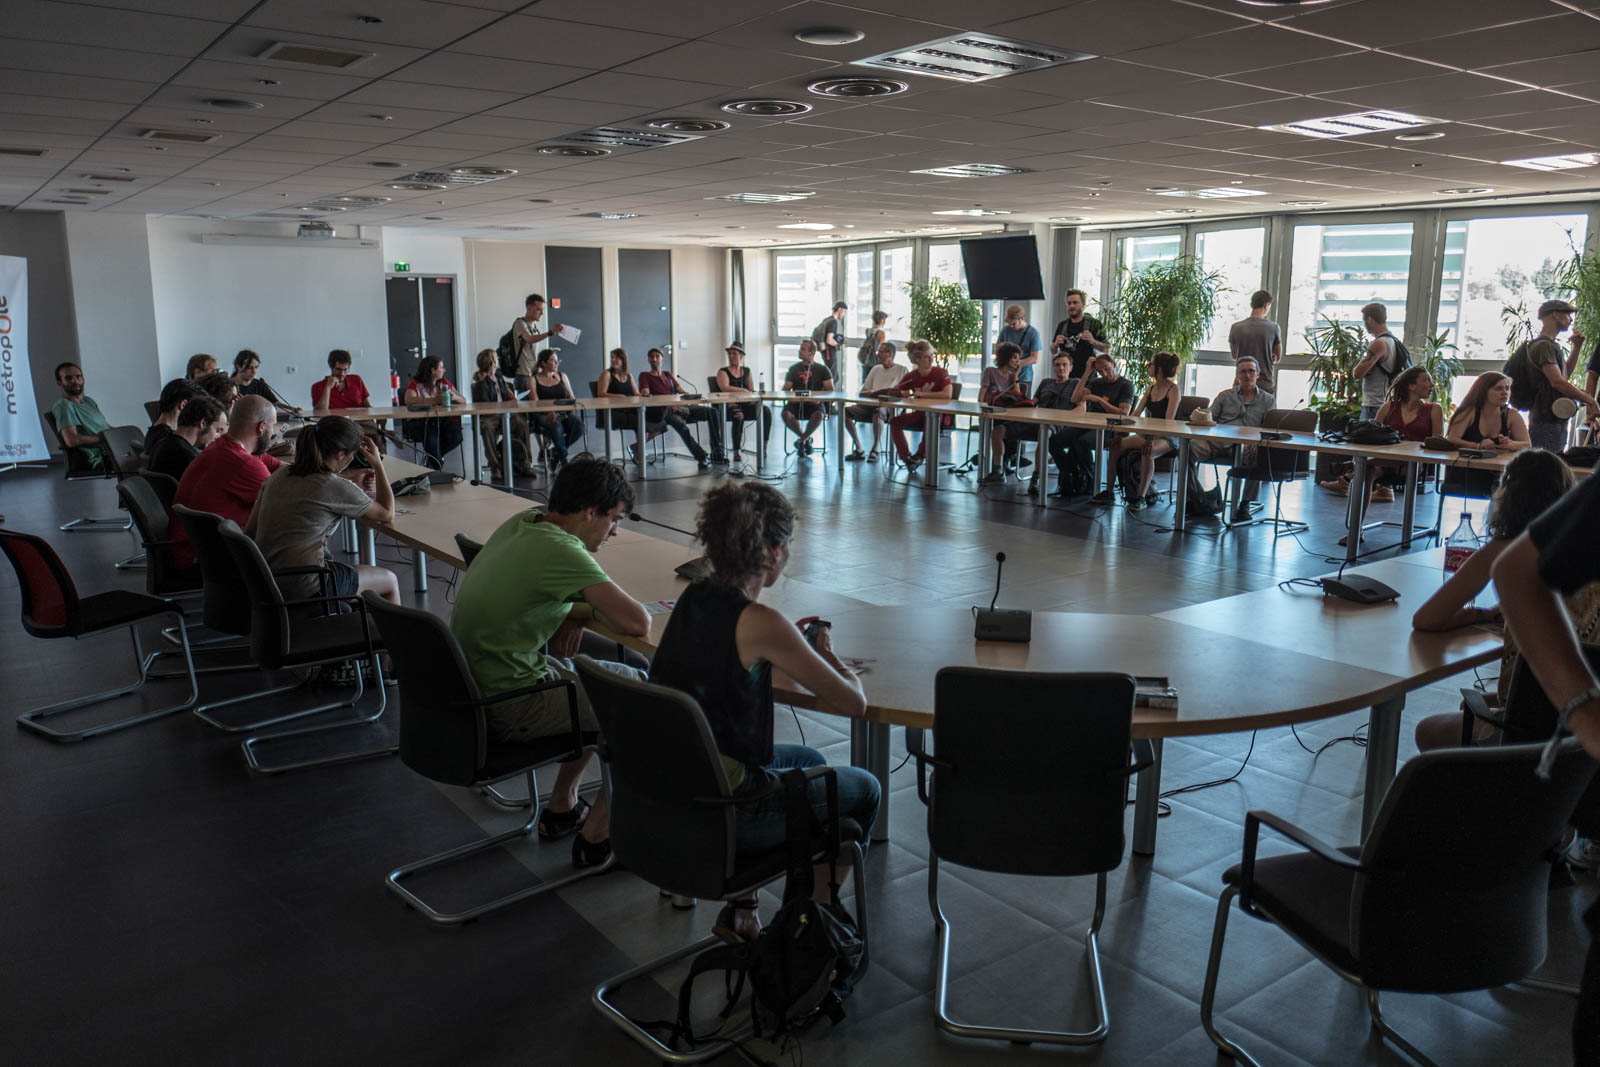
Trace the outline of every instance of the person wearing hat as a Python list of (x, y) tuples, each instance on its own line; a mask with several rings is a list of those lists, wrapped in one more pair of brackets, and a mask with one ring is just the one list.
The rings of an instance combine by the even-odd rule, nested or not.
[[(735, 342), (725, 348), (728, 364), (717, 372), (717, 391), (725, 393), (754, 393), (750, 369), (744, 365), (745, 351), (741, 343)], [(731, 422), (733, 442), (732, 457), (734, 462), (740, 462), (745, 421), (760, 418), (762, 423), (760, 431), (764, 439), (770, 435), (772, 416), (771, 409), (757, 402), (732, 404), (727, 413)]]
[[(1503, 372), (1516, 381), (1523, 375), (1534, 383), (1533, 398), (1529, 408), (1528, 429), (1533, 447), (1559, 451), (1565, 448), (1569, 421), (1577, 405), (1586, 408), (1592, 421), (1600, 415), (1595, 398), (1568, 381), (1568, 364), (1556, 339), (1559, 334), (1571, 327), (1576, 308), (1565, 300), (1553, 299), (1542, 303), (1537, 311), (1542, 324), (1539, 335), (1512, 355)], [(1573, 366), (1585, 336), (1574, 329), (1571, 334), (1570, 344)], [(1559, 403), (1563, 397), (1571, 400), (1569, 404)]]

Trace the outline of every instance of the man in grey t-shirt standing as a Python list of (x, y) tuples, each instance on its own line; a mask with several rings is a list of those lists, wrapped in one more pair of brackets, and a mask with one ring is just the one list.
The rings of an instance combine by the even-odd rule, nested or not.
[(1256, 360), (1260, 373), (1258, 387), (1265, 392), (1274, 392), (1275, 371), (1283, 353), (1282, 335), (1278, 324), (1267, 317), (1271, 310), (1272, 296), (1265, 290), (1258, 290), (1251, 296), (1249, 317), (1234, 323), (1230, 329), (1228, 341), (1232, 357), (1236, 364), (1242, 359), (1249, 358)]
[(1371, 420), (1387, 399), (1390, 383), (1395, 375), (1399, 373), (1393, 336), (1387, 326), (1387, 310), (1385, 304), (1374, 302), (1366, 305), (1361, 309), (1365, 328), (1373, 337), (1366, 354), (1353, 370), (1353, 376), (1362, 381), (1361, 420)]

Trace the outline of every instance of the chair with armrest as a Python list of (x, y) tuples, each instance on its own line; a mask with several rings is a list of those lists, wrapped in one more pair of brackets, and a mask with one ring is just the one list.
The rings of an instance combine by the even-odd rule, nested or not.
[[(257, 545), (231, 519), (218, 522), (217, 531), (231, 558), (245, 589), (251, 610), (250, 652), (257, 665), (272, 670), (314, 667), (332, 663), (355, 662), (354, 693), (346, 700), (283, 715), (269, 721), (282, 722), (324, 712), (356, 707), (364, 694), (365, 683), (360, 661), (365, 660), (371, 667), (378, 698), (374, 710), (337, 721), (247, 737), (241, 745), (248, 766), (255, 773), (269, 774), (390, 755), (397, 750), (392, 744), (269, 766), (260, 763), (256, 749), (268, 743), (376, 722), (383, 714), (387, 701), (379, 655), (383, 643), (371, 625), (364, 599), (356, 597), (316, 597), (292, 602), (284, 599), (273, 573)], [(335, 614), (303, 616), (294, 609), (316, 607), (341, 607), (347, 604), (356, 610)]]
[[(139, 473), (144, 465), (144, 439), (142, 431), (130, 426), (108, 427), (100, 433), (100, 448), (107, 461), (108, 472), (119, 482)], [(143, 569), (146, 565), (146, 552), (142, 552), (119, 560), (113, 565), (118, 569)]]
[[(83, 449), (67, 445), (52, 411), (42, 412), (43, 421), (55, 437), (65, 462), (64, 477), (67, 482), (94, 479), (105, 479), (115, 476), (111, 465), (107, 463), (101, 468), (95, 467)], [(59, 525), (58, 529), (65, 532), (81, 532), (123, 530), (131, 530), (133, 525), (131, 517), (120, 517), (80, 517)]]
[[(1097, 939), (1105, 909), (1108, 873), (1123, 862), (1127, 777), (1149, 765), (1129, 760), (1136, 680), (1123, 674), (1018, 672), (979, 668), (943, 668), (935, 679), (934, 754), (927, 754), (919, 731), (908, 731), (908, 750), (918, 763), (918, 795), (928, 807), (929, 899), (937, 931), (935, 1006), (937, 1027), (957, 1036), (1042, 1044), (1085, 1045), (1105, 1041), (1110, 1026)], [(1080, 1032), (1019, 1029), (957, 1022), (947, 1011), (950, 970), (950, 927), (937, 898), (940, 862), (1007, 874), (1062, 877), (1096, 874), (1096, 909), (1086, 937), (1088, 973), (1093, 995), (1094, 1029)]]
[[(435, 782), (484, 790), (516, 777), (526, 778), (529, 798), (538, 798), (537, 769), (575, 759), (598, 744), (597, 735), (581, 732), (575, 684), (557, 679), (484, 698), (446, 621), (429, 612), (391, 604), (369, 592), (363, 597), (394, 663), (401, 696), (399, 758), (413, 771)], [(610, 869), (612, 861), (558, 879), (546, 880), (459, 911), (445, 912), (428, 903), (402, 882), (411, 875), (447, 866), (529, 836), (537, 826), (542, 807), (536, 799), (529, 807), (527, 820), (517, 827), (396, 868), (385, 877), (386, 886), (435, 925), (460, 924)], [(524, 742), (490, 740), (485, 713), (489, 707), (545, 690), (564, 690), (571, 716), (571, 731)]]
[[(786, 873), (787, 845), (757, 854), (740, 852), (735, 835), (735, 805), (777, 790), (777, 783), (735, 799), (705, 717), (693, 698), (678, 690), (619, 676), (581, 655), (574, 660), (605, 740), (602, 748), (610, 783), (611, 839), (615, 860), (668, 896), (729, 901), (746, 898)], [(600, 983), (592, 997), (597, 1010), (658, 1059), (674, 1063), (700, 1063), (734, 1048), (733, 1035), (724, 1035), (685, 1051), (669, 1046), (617, 1008), (610, 999), (626, 985), (651, 976), (718, 943), (713, 935)], [(838, 859), (851, 865), (858, 932), (868, 940), (862, 828), (837, 814), (837, 797), (829, 790), (829, 819), (810, 846), (814, 862)], [(808, 769), (807, 777), (834, 780), (835, 770), (825, 766)], [(869, 964), (865, 951), (853, 976), (858, 979)]]
[[(21, 622), (27, 633), (41, 639), (71, 638), (77, 641), (126, 627), (131, 637), (140, 677), (126, 686), (27, 711), (18, 717), (18, 725), (56, 742), (73, 742), (112, 732), (193, 708), (199, 694), (182, 609), (174, 600), (118, 589), (81, 598), (68, 571), (51, 546), (43, 539), (30, 534), (0, 529), (0, 546), (16, 571), (21, 597)], [(61, 730), (45, 724), (44, 719), (136, 692), (149, 680), (149, 668), (156, 655), (143, 652), (138, 625), (148, 619), (171, 617), (178, 632), (190, 693), (183, 702), (82, 729)]]
[[(1201, 1004), (1202, 1025), (1223, 1054), (1247, 1066), (1258, 1062), (1214, 1025), (1214, 1005), (1229, 913), (1235, 896), (1244, 914), (1274, 923), (1340, 976), (1363, 990), (1373, 1028), (1416, 1061), (1432, 1062), (1395, 1030), (1380, 1012), (1381, 991), (1445, 994), (1490, 988), (1524, 980), (1546, 957), (1550, 867), (1567, 821), (1595, 773), (1595, 765), (1570, 738), (1558, 752), (1549, 780), (1536, 775), (1542, 744), (1442, 749), (1422, 753), (1400, 767), (1363, 846), (1336, 848), (1268, 811), (1248, 812), (1241, 863), (1224, 873)], [(1287, 855), (1257, 858), (1261, 826), (1271, 828), (1301, 848)]]
[(143, 406), (151, 423), (155, 423), (160, 414), (160, 400), (144, 401)]
[(172, 479), (157, 474), (135, 474), (120, 480), (117, 486), (118, 497), (131, 517), (140, 536), (146, 559), (146, 591), (153, 596), (170, 596), (199, 592), (202, 586), (202, 576), (198, 565), (180, 566), (175, 559), (172, 549), (174, 542), (169, 538), (170, 516), (153, 479), (161, 478), (170, 483)]
[[(1247, 526), (1273, 525), (1275, 537), (1285, 532), (1293, 533), (1308, 529), (1308, 524), (1302, 521), (1284, 519), (1280, 513), (1284, 483), (1308, 477), (1310, 472), (1310, 452), (1303, 449), (1274, 448), (1263, 443), (1256, 450), (1250, 464), (1235, 464), (1225, 473), (1232, 493), (1240, 481), (1271, 482), (1274, 487), (1274, 506), (1272, 515), (1227, 523), (1224, 531)], [(1263, 419), (1263, 430), (1303, 433), (1315, 433), (1318, 414), (1308, 409), (1269, 409)], [(1230, 512), (1236, 511), (1237, 499), (1235, 494), (1234, 507)]]
[(453, 537), (466, 566), (469, 567), (477, 556), (482, 550), (483, 544), (468, 537), (463, 533), (457, 532)]

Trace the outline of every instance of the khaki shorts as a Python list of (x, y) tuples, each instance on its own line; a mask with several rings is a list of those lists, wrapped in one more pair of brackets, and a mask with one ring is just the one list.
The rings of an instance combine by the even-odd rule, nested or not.
[[(494, 740), (518, 742), (570, 733), (573, 725), (565, 688), (551, 688), (520, 699), (491, 706), (486, 713), (489, 736)], [(578, 674), (571, 660), (547, 655), (546, 663), (550, 671), (549, 681), (558, 680), (575, 682), (580, 730), (599, 733), (599, 726)], [(597, 660), (596, 665), (626, 678), (647, 681), (647, 672), (618, 662)]]

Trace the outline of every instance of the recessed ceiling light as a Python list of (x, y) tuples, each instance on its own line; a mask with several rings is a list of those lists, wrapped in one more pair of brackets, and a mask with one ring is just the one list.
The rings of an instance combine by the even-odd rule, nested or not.
[(1209, 199), (1217, 199), (1240, 198), (1265, 195), (1264, 191), (1240, 188), (1229, 186), (1224, 186), (1190, 190), (1171, 190), (1157, 193), (1161, 196)]
[(990, 163), (971, 163), (916, 170), (908, 173), (969, 178), (993, 177), (1032, 172), (1027, 168), (1013, 167)]
[(1440, 195), (1481, 195), (1493, 193), (1495, 190), (1491, 187), (1458, 187), (1436, 190)]
[(1178, 215), (1189, 215), (1201, 213), (1199, 208), (1169, 208), (1157, 210), (1157, 214), (1173, 216)]
[(611, 220), (619, 220), (637, 218), (642, 216), (636, 213), (617, 213), (595, 212), (580, 213), (577, 217), (596, 218)]
[(1086, 194), (1087, 197), (1093, 198), (1097, 198), (1103, 195), (1099, 192), (1095, 191), (1091, 191)]
[(1434, 124), (1442, 121), (1395, 110), (1382, 109), (1371, 111), (1308, 119), (1288, 123), (1264, 125), (1258, 128), (1316, 138), (1338, 138), (1377, 133), (1383, 133)]
[(1281, 202), (1283, 206), (1298, 208), (1310, 208), (1326, 206), (1329, 201), (1321, 200), (1292, 200)]
[(394, 120), (394, 116), (383, 114), (375, 113), (367, 116), (375, 121), (390, 122)]
[(1088, 217), (1084, 216), (1061, 216), (1057, 217), (1050, 217), (1049, 221), (1064, 222), (1079, 222), (1088, 221)]
[(800, 102), (772, 99), (746, 99), (726, 102), (721, 105), (721, 110), (731, 113), (768, 117), (782, 117), (809, 113), (812, 109), (811, 105)]
[(1446, 135), (1445, 131), (1431, 130), (1433, 131), (1419, 131), (1397, 134), (1393, 140), (1407, 143), (1424, 142), (1444, 138)]
[(542, 147), (537, 151), (541, 154), (554, 155), (567, 157), (584, 158), (599, 157), (611, 154), (611, 149), (607, 148), (554, 145)]
[(935, 211), (931, 214), (940, 215), (963, 216), (975, 217), (1009, 215), (1013, 212), (1009, 210), (991, 209), (977, 207), (973, 208)]
[(1593, 166), (1600, 162), (1600, 154), (1591, 152), (1501, 161), (1503, 165), (1512, 166), (1538, 171), (1552, 171), (1583, 168)]
[(765, 204), (788, 202), (807, 198), (816, 195), (811, 191), (792, 190), (778, 193), (737, 193), (705, 198), (709, 200), (722, 200), (742, 203)]
[(1160, 193), (1172, 191), (1174, 187), (1168, 186), (1151, 186), (1146, 188), (1146, 192)]
[(367, 165), (375, 168), (390, 169), (403, 169), (407, 164), (391, 161), (369, 161)]
[(888, 96), (905, 92), (909, 87), (905, 82), (883, 78), (849, 77), (819, 80), (808, 85), (808, 91), (816, 95), (837, 98), (860, 98)]
[(723, 120), (689, 117), (652, 119), (645, 124), (652, 128), (676, 132), (701, 134), (724, 131), (731, 128), (731, 124)]
[(208, 98), (203, 102), (214, 108), (229, 110), (251, 110), (264, 108), (262, 103), (238, 98)]
[(413, 181), (388, 183), (388, 188), (404, 191), (434, 191), (447, 189), (447, 185), (440, 183)]
[(517, 175), (517, 171), (513, 169), (488, 167), (464, 166), (449, 168), (449, 173), (455, 175), (492, 178), (503, 178)]
[(861, 41), (866, 36), (863, 32), (855, 29), (839, 27), (818, 27), (795, 31), (793, 38), (803, 43), (822, 46), (842, 46)]
[(818, 231), (826, 231), (834, 229), (834, 225), (829, 223), (801, 221), (803, 222), (780, 224), (776, 228)]
[(602, 146), (645, 149), (656, 148), (698, 139), (699, 135), (695, 134), (656, 132), (609, 126), (599, 126), (556, 138), (556, 140)]
[(973, 83), (1094, 58), (1096, 56), (975, 32), (963, 32), (941, 39), (856, 61), (856, 65), (868, 66), (962, 82)]
[(375, 205), (390, 202), (391, 198), (380, 196), (341, 195), (327, 199), (337, 203), (364, 205)]

